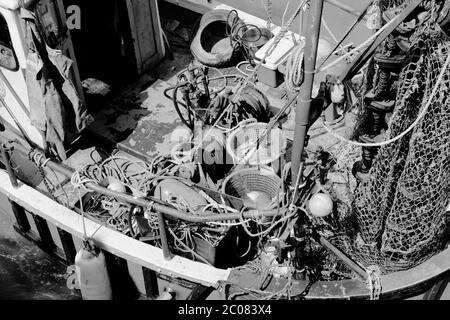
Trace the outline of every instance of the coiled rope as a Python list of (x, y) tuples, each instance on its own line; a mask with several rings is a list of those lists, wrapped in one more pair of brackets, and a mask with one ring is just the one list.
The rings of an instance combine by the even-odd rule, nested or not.
[(300, 91), (301, 86), (304, 80), (304, 48), (305, 44), (303, 40), (294, 48), (287, 61), (286, 68), (286, 73), (285, 82), (286, 88), (289, 92), (294, 93)]

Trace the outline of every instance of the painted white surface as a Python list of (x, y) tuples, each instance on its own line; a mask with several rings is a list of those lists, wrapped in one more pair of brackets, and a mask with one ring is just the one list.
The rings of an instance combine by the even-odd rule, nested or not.
[(0, 7), (11, 10), (16, 10), (19, 6), (19, 4), (17, 0), (0, 0)]

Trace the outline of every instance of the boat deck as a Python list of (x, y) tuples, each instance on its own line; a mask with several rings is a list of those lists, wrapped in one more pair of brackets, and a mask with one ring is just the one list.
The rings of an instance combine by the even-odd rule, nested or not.
[[(164, 96), (163, 91), (176, 82), (178, 72), (184, 69), (193, 58), (187, 50), (173, 48), (174, 60), (166, 59), (152, 72), (142, 76), (138, 81), (116, 94), (101, 106), (95, 116), (95, 121), (86, 131), (73, 148), (64, 164), (76, 170), (88, 164), (92, 164), (99, 160), (103, 149), (108, 154), (119, 154), (126, 157), (135, 157), (149, 162), (157, 156), (168, 154), (176, 142), (171, 140), (171, 134), (178, 128), (183, 126), (174, 109), (171, 101)], [(15, 158), (20, 178), (32, 185), (37, 185), (38, 191), (53, 196), (72, 210), (78, 201), (80, 196), (67, 177), (46, 168), (51, 186), (55, 186), (51, 195), (37, 169), (24, 159)], [(312, 288), (312, 295), (323, 298), (353, 295), (367, 296), (368, 290), (363, 281), (353, 282), (339, 284), (320, 284)], [(311, 128), (308, 149), (313, 150), (319, 146), (329, 150), (338, 146), (339, 141), (316, 124)], [(259, 288), (260, 275), (247, 270), (232, 271), (228, 280), (248, 288)], [(285, 102), (282, 88), (273, 89), (261, 84), (257, 84), (258, 88), (266, 94), (275, 110), (279, 109)], [(429, 265), (418, 267), (418, 275), (408, 275), (412, 284), (418, 283), (427, 266), (435, 266), (433, 272), (440, 273), (441, 260), (447, 256), (443, 254), (435, 258)], [(350, 135), (354, 122), (354, 116), (350, 114), (343, 127), (335, 129), (342, 135)], [(285, 281), (276, 279), (269, 284), (267, 291), (278, 292), (285, 286)], [(294, 281), (293, 295), (301, 294), (309, 285), (304, 281)], [(286, 135), (292, 140), (293, 112), (283, 127)], [(391, 277), (392, 282), (386, 284), (387, 290), (394, 290), (396, 285), (395, 278)], [(450, 298), (450, 289), (442, 295), (442, 298)], [(237, 291), (229, 293), (235, 296), (241, 294)], [(228, 73), (235, 72), (231, 69), (223, 71)]]

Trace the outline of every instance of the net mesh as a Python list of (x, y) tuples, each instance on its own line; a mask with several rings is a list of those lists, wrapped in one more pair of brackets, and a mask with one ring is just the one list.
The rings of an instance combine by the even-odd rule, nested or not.
[[(450, 71), (447, 67), (443, 80), (438, 84), (439, 88), (424, 116), (411, 132), (396, 142), (380, 148), (370, 173), (371, 178), (357, 187), (351, 205), (351, 209), (345, 218), (345, 233), (334, 236), (334, 243), (366, 267), (378, 265), (384, 273), (408, 269), (422, 262), (443, 249), (448, 239), (450, 190)], [(412, 44), (398, 82), (396, 103), (387, 134), (388, 138), (394, 138), (411, 126), (428, 103), (450, 50), (450, 39), (435, 22), (439, 5), (432, 1), (427, 1), (430, 14), (427, 22), (420, 26), (412, 37)]]

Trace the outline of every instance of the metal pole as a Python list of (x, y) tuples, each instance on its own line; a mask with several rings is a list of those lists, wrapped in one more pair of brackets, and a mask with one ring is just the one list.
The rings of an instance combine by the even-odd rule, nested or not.
[(11, 84), (1, 70), (0, 71), (0, 80), (2, 80), (12, 94), (23, 111), (27, 116), (28, 117), (30, 117), (30, 112), (21, 99)]
[(162, 247), (163, 251), (163, 255), (166, 260), (171, 260), (173, 257), (172, 253), (171, 253), (169, 245), (167, 236), (165, 219), (163, 213), (157, 210), (156, 214), (157, 214), (159, 230), (160, 234)]
[(345, 254), (323, 237), (319, 235), (315, 235), (316, 240), (324, 247), (332, 253), (337, 257), (351, 269), (360, 277), (364, 280), (368, 280), (368, 275), (366, 271), (360, 266), (355, 262), (347, 256)]
[(311, 96), (313, 85), (315, 70), (317, 54), (324, 0), (314, 0), (316, 1), (311, 1), (308, 16), (308, 23), (305, 36), (305, 79), (300, 91), (301, 91), (300, 97), (296, 109), (296, 120), (294, 142), (292, 161), (292, 183), (294, 185), (300, 173), (300, 163), (302, 162), (304, 147), (307, 131), (307, 127), (309, 123), (309, 116), (311, 104)]
[(0, 96), (0, 107), (4, 107), (15, 123), (20, 131), (24, 138), (30, 146), (34, 146), (34, 145), (31, 139), (28, 135), (26, 131), (12, 110), (8, 105), (5, 100), (3, 96)]

